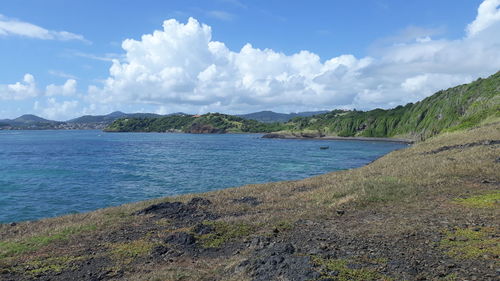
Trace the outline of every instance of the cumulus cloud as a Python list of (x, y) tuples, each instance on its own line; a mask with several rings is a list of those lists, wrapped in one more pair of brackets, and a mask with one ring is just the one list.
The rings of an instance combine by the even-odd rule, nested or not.
[(433, 40), (430, 33), (413, 27), (413, 39), (406, 36), (404, 42), (395, 43), (385, 47), (377, 55), (360, 58), (347, 54), (324, 60), (314, 53), (303, 51), (288, 55), (269, 49), (259, 49), (247, 44), (238, 51), (229, 50), (223, 42), (213, 41), (211, 27), (191, 18), (185, 24), (174, 20), (168, 20), (163, 23), (163, 29), (142, 36), (141, 40), (127, 39), (121, 44), (126, 54), (122, 60), (113, 60), (109, 76), (102, 86), (89, 86), (89, 99), (93, 102), (129, 104), (133, 103), (158, 105), (159, 111), (164, 112), (166, 108), (182, 108), (194, 110), (237, 112), (262, 109), (293, 111), (321, 108), (325, 109), (353, 107), (357, 108), (390, 107), (419, 100), (439, 90), (470, 81), (480, 76), (486, 76), (500, 70), (500, 59), (498, 55), (500, 36), (491, 36), (499, 32), (497, 14), (492, 12), (500, 0), (486, 0), (479, 9), (478, 15), (463, 38), (455, 40)]
[(13, 84), (8, 84), (4, 85), (0, 84), (0, 100), (21, 100), (36, 97), (38, 93), (34, 76), (28, 73), (24, 75), (23, 82), (17, 82)]
[(500, 20), (500, 0), (486, 0), (478, 7), (478, 15), (476, 19), (472, 23), (468, 25), (467, 30), (469, 36), (473, 36), (478, 33), (491, 26), (492, 25), (497, 24)]
[(58, 95), (63, 96), (70, 96), (75, 94), (76, 92), (76, 88), (77, 84), (76, 80), (72, 79), (68, 79), (63, 85), (57, 85), (51, 84), (46, 87), (46, 91), (45, 92), (47, 96), (54, 96)]
[(8, 18), (0, 14), (0, 36), (9, 36), (13, 35), (32, 38), (46, 40), (54, 40), (67, 41), (74, 40), (81, 41), (87, 43), (91, 43), (81, 35), (65, 31), (59, 31), (49, 30), (31, 23), (20, 21), (16, 19)]
[[(48, 98), (40, 114), (44, 117), (49, 119), (56, 120), (63, 120), (70, 116), (74, 116), (77, 111), (80, 103), (76, 100), (64, 101), (59, 102), (54, 98)], [(41, 105), (37, 104), (35, 105), (38, 107)]]

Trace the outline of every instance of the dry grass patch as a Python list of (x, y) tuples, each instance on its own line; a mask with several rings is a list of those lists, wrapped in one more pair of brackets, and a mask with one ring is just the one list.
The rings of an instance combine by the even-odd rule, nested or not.
[[(322, 275), (319, 280), (327, 280), (350, 281), (378, 281), (380, 280), (385, 281), (394, 280), (390, 278), (379, 273), (373, 268), (359, 267), (353, 267), (352, 265), (357, 263), (353, 261), (345, 259), (323, 259), (319, 257), (313, 257), (313, 263), (320, 266), (324, 268)], [(371, 261), (376, 265), (381, 264), (385, 264), (387, 261), (383, 259)]]
[(460, 198), (455, 200), (456, 202), (460, 204), (468, 207), (479, 208), (500, 208), (500, 192), (497, 191), (495, 192), (469, 197), (470, 198)]
[(485, 227), (481, 228), (477, 227), (478, 228), (458, 228), (444, 232), (445, 236), (440, 243), (440, 247), (444, 249), (448, 255), (458, 258), (475, 259), (495, 259), (500, 256), (500, 238), (498, 237), (499, 229)]
[(73, 236), (78, 235), (82, 233), (92, 231), (96, 229), (96, 225), (83, 225), (77, 226), (67, 227), (51, 232), (40, 235), (36, 235), (19, 239), (8, 241), (0, 241), (0, 258), (12, 257), (37, 250), (54, 242), (60, 241), (67, 240)]
[(144, 240), (140, 239), (141, 240), (137, 240), (129, 242), (126, 242), (107, 244), (110, 249), (109, 253), (112, 259), (116, 264), (120, 264), (124, 265), (132, 263), (135, 259), (144, 257), (148, 255), (156, 244), (149, 241)]
[(251, 224), (236, 222), (210, 221), (206, 221), (202, 223), (204, 224), (213, 227), (214, 231), (211, 233), (196, 236), (200, 242), (202, 247), (207, 248), (217, 248), (221, 247), (224, 243), (228, 242), (234, 239), (241, 238), (248, 236), (255, 231), (255, 226)]

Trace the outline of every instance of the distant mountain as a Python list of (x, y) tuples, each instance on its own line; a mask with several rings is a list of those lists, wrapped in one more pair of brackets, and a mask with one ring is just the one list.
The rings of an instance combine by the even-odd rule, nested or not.
[(26, 114), (19, 117), (9, 121), (12, 123), (27, 124), (42, 123), (58, 123), (58, 121), (49, 120), (39, 117), (35, 115), (30, 114)]
[(118, 111), (105, 115), (86, 115), (66, 121), (68, 123), (81, 123), (85, 124), (90, 123), (99, 123), (109, 121), (107, 122), (112, 122), (117, 119), (126, 116), (126, 114), (122, 112)]
[(58, 126), (65, 123), (56, 121), (44, 119), (35, 115), (30, 114), (26, 114), (14, 119), (8, 119), (0, 120), (0, 128), (15, 129), (53, 129)]
[(106, 115), (86, 115), (66, 121), (59, 121), (49, 120), (30, 114), (23, 115), (17, 118), (0, 120), (0, 129), (19, 129), (42, 130), (52, 129), (53, 130), (68, 130), (103, 129), (115, 121), (122, 118), (156, 118), (164, 116), (170, 116), (175, 115), (184, 116), (188, 114), (180, 112), (166, 115), (162, 115), (151, 113), (133, 113), (129, 114), (118, 111), (116, 111)]
[(187, 115), (183, 113), (174, 113), (166, 115), (162, 115), (151, 113), (124, 113), (120, 111), (116, 111), (106, 115), (87, 115), (66, 121), (68, 123), (86, 124), (95, 123), (105, 123), (110, 124), (116, 120), (122, 118), (152, 118), (164, 116), (175, 115)]
[(249, 113), (250, 114), (235, 115), (245, 119), (254, 120), (265, 123), (280, 122), (284, 123), (289, 121), (293, 118), (298, 117), (309, 117), (314, 115), (327, 113), (330, 111), (314, 111), (310, 112), (288, 113), (290, 114), (282, 113), (278, 113), (271, 111), (259, 111), (261, 112)]

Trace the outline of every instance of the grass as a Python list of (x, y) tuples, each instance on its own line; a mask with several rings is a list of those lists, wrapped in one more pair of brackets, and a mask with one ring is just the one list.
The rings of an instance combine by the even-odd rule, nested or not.
[(213, 233), (204, 234), (197, 237), (204, 248), (219, 248), (225, 243), (233, 239), (245, 237), (251, 234), (254, 230), (254, 226), (250, 224), (234, 222), (230, 223), (221, 221), (204, 221), (203, 224), (212, 226), (215, 229)]
[(374, 269), (368, 268), (363, 268), (353, 267), (354, 263), (352, 261), (345, 259), (323, 259), (319, 257), (313, 257), (313, 262), (317, 265), (323, 267), (322, 275), (319, 280), (332, 280), (329, 278), (334, 278), (334, 280), (343, 281), (366, 281), (387, 280), (391, 280), (390, 278), (383, 275), (379, 273)]
[(494, 259), (500, 255), (500, 238), (496, 237), (497, 231), (493, 228), (484, 227), (480, 228), (456, 228), (453, 230), (449, 230), (445, 232), (445, 237), (440, 242), (440, 246), (449, 256), (464, 259)]
[(279, 221), (275, 226), (275, 229), (280, 232), (289, 231), (293, 229), (294, 227), (294, 225), (292, 221), (286, 220), (281, 220), (283, 221)]
[(60, 273), (65, 269), (69, 268), (74, 262), (83, 260), (87, 257), (81, 256), (77, 257), (71, 256), (62, 256), (64, 257), (59, 257), (45, 258), (34, 260), (27, 263), (29, 269), (23, 269), (30, 275), (39, 275), (51, 271), (56, 273)]
[(402, 178), (398, 177), (388, 176), (383, 176), (379, 177), (371, 178), (367, 181), (363, 182), (362, 188), (364, 193), (363, 200), (367, 202), (380, 202), (397, 201), (401, 201), (410, 200), (417, 191), (410, 183), (405, 182)]
[(87, 226), (66, 227), (61, 230), (51, 234), (37, 235), (30, 237), (17, 241), (0, 241), (0, 258), (12, 257), (13, 256), (29, 252), (35, 251), (54, 242), (58, 241), (67, 240), (72, 236), (97, 229), (95, 225), (85, 225)]
[(140, 239), (135, 241), (127, 242), (113, 243), (108, 245), (112, 259), (118, 264), (128, 264), (132, 263), (135, 259), (147, 256), (151, 251), (156, 244), (152, 242)]
[(468, 207), (479, 208), (498, 208), (500, 203), (500, 192), (496, 191), (497, 192), (488, 193), (467, 198), (460, 198), (455, 200), (456, 202), (460, 204)]
[(84, 260), (88, 257), (82, 256), (61, 256), (59, 257), (39, 257), (29, 261), (24, 264), (20, 265), (8, 265), (2, 266), (3, 270), (0, 270), (0, 273), (24, 273), (30, 276), (38, 276), (45, 273), (50, 272), (59, 273), (66, 269), (73, 267), (73, 263), (79, 261)]

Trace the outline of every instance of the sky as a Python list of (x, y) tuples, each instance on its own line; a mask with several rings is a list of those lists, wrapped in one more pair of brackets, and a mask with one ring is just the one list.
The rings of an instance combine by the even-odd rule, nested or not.
[(168, 113), (180, 112), (193, 113), (219, 112), (237, 114), (268, 110), (287, 113), (313, 110), (389, 108), (420, 100), (440, 90), (486, 77), (500, 70), (500, 0), (313, 0), (309, 1), (263, 0), (164, 1), (160, 0), (125, 1), (121, 0), (2, 0), (0, 7), (0, 118), (12, 118), (29, 113), (55, 120), (66, 120), (86, 114), (106, 114), (114, 111)]

